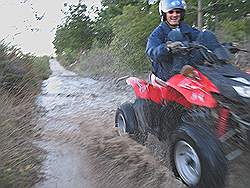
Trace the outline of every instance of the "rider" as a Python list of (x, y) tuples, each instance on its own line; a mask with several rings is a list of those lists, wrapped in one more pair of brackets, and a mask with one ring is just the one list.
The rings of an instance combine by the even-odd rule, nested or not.
[[(183, 66), (187, 64), (192, 65), (196, 65), (203, 64), (204, 58), (199, 51), (195, 50), (190, 52), (188, 55), (184, 55), (178, 51), (179, 47), (183, 45), (184, 42), (193, 42), (198, 43), (206, 47), (211, 51), (217, 56), (218, 60), (224, 61), (228, 61), (230, 59), (230, 55), (228, 51), (220, 44), (213, 33), (207, 30), (201, 31), (190, 26), (184, 22), (184, 17), (186, 8), (186, 4), (184, 0), (160, 0), (159, 6), (159, 10), (161, 18), (161, 22), (159, 26), (151, 33), (148, 39), (146, 51), (152, 62), (153, 69), (153, 73), (159, 78), (165, 81), (175, 74), (180, 71)], [(173, 35), (171, 33), (179, 33), (179, 36)], [(177, 32), (171, 32), (173, 31), (179, 31)]]
[[(192, 42), (197, 41), (201, 44), (206, 45), (211, 51), (220, 46), (214, 34), (208, 31), (203, 32), (190, 26), (186, 23), (184, 21), (185, 12), (186, 8), (186, 4), (184, 0), (160, 0), (159, 6), (159, 10), (161, 18), (161, 22), (159, 26), (152, 32), (148, 39), (146, 50), (147, 55), (149, 56), (152, 62), (153, 69), (153, 73), (159, 78), (165, 81), (174, 73), (173, 69), (180, 69), (183, 62), (176, 61), (174, 57), (181, 56), (176, 50), (181, 46), (181, 42), (168, 42), (171, 40), (168, 34), (172, 31), (175, 30), (180, 32), (182, 36), (182, 41)], [(199, 52), (196, 51), (190, 56), (181, 59), (185, 60), (186, 64), (190, 64), (194, 63), (198, 64), (202, 64), (204, 60), (201, 56)], [(210, 47), (205, 44), (208, 39)], [(210, 42), (212, 40), (214, 42)]]

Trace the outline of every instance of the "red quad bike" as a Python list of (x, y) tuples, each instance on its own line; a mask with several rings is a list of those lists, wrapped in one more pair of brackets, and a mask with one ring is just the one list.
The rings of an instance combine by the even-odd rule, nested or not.
[[(200, 49), (205, 58), (207, 63), (194, 67), (187, 65), (183, 67), (180, 73), (173, 76), (165, 82), (151, 74), (149, 82), (135, 77), (128, 78), (126, 82), (133, 87), (136, 97), (135, 103), (123, 103), (117, 110), (115, 118), (115, 125), (118, 129), (119, 135), (129, 134), (141, 143), (145, 142), (149, 133), (157, 136), (160, 141), (166, 141), (170, 146), (169, 155), (174, 174), (184, 182), (189, 187), (201, 188), (205, 187), (218, 188), (224, 186), (227, 172), (228, 161), (236, 158), (244, 151), (249, 152), (250, 122), (250, 75), (237, 69), (233, 65), (223, 62), (219, 62), (215, 55), (204, 46), (192, 44), (188, 47), (182, 47), (183, 52), (195, 49)], [(234, 48), (234, 52), (241, 50)]]

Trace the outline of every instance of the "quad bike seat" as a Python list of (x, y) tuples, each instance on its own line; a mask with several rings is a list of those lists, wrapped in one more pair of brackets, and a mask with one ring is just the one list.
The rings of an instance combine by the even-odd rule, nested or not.
[[(164, 81), (156, 76), (155, 74), (151, 73), (150, 72), (149, 79), (150, 83), (154, 84), (152, 85), (157, 84), (161, 86), (166, 87), (168, 85), (167, 82)], [(180, 74), (181, 74), (187, 77), (191, 77), (193, 76), (189, 76), (193, 74), (190, 73), (193, 73), (194, 68), (193, 67), (189, 65), (186, 65), (181, 69)]]
[(161, 79), (157, 77), (152, 73), (150, 73), (149, 78), (150, 83), (154, 84), (153, 85), (157, 84), (155, 85), (161, 85), (159, 86), (166, 87), (167, 85), (167, 83)]

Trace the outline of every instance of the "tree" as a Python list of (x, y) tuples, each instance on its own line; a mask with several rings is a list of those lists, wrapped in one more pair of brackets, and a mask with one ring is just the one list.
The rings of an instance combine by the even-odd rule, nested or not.
[(113, 31), (112, 25), (110, 24), (115, 17), (123, 14), (123, 8), (128, 5), (135, 6), (145, 6), (148, 4), (143, 0), (102, 0), (102, 4), (103, 8), (98, 12), (98, 18), (95, 24), (95, 36), (98, 43), (98, 44), (102, 46), (109, 45), (113, 39), (115, 35)]
[[(249, 6), (250, 8), (250, 1), (244, 0), (202, 0), (202, 4), (201, 10), (202, 12), (203, 18), (203, 26), (214, 29), (218, 22), (223, 21), (226, 19), (232, 20), (232, 21), (244, 19), (249, 18), (250, 11)], [(200, 2), (201, 0), (191, 0), (188, 2), (192, 10), (191, 12), (195, 14), (195, 7), (198, 7), (198, 2)]]
[(56, 49), (56, 53), (60, 55), (64, 53), (76, 51), (78, 52), (82, 50), (86, 50), (90, 49), (93, 42), (94, 37), (93, 22), (90, 18), (88, 13), (87, 12), (87, 8), (85, 4), (80, 3), (77, 5), (71, 5), (68, 12), (65, 12), (65, 23), (64, 23), (57, 28), (55, 39), (54, 39), (53, 43)]

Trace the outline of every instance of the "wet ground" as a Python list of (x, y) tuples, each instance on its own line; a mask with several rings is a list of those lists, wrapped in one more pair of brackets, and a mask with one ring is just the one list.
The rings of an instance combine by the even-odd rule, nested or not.
[[(45, 174), (45, 179), (34, 187), (39, 188), (65, 187), (84, 188), (136, 188), (134, 187), (157, 188), (165, 187), (172, 188), (178, 188), (185, 187), (180, 180), (175, 179), (167, 163), (163, 160), (164, 156), (165, 144), (161, 143), (154, 137), (150, 136), (146, 147), (139, 144), (130, 138), (126, 137), (118, 137), (114, 127), (114, 116), (116, 108), (125, 101), (133, 100), (133, 93), (125, 89), (120, 89), (112, 85), (112, 82), (102, 81), (98, 81), (88, 78), (82, 78), (60, 66), (56, 60), (51, 60), (50, 63), (53, 73), (48, 80), (44, 82), (42, 92), (38, 99), (38, 103), (44, 108), (46, 113), (41, 117), (39, 123), (43, 130), (43, 140), (37, 143), (41, 147), (47, 150), (47, 157), (45, 161), (43, 170)], [(230, 174), (229, 187), (247, 187), (250, 182), (249, 170), (238, 165), (233, 165), (231, 169), (235, 170), (240, 173)], [(249, 158), (243, 161), (249, 166)]]

